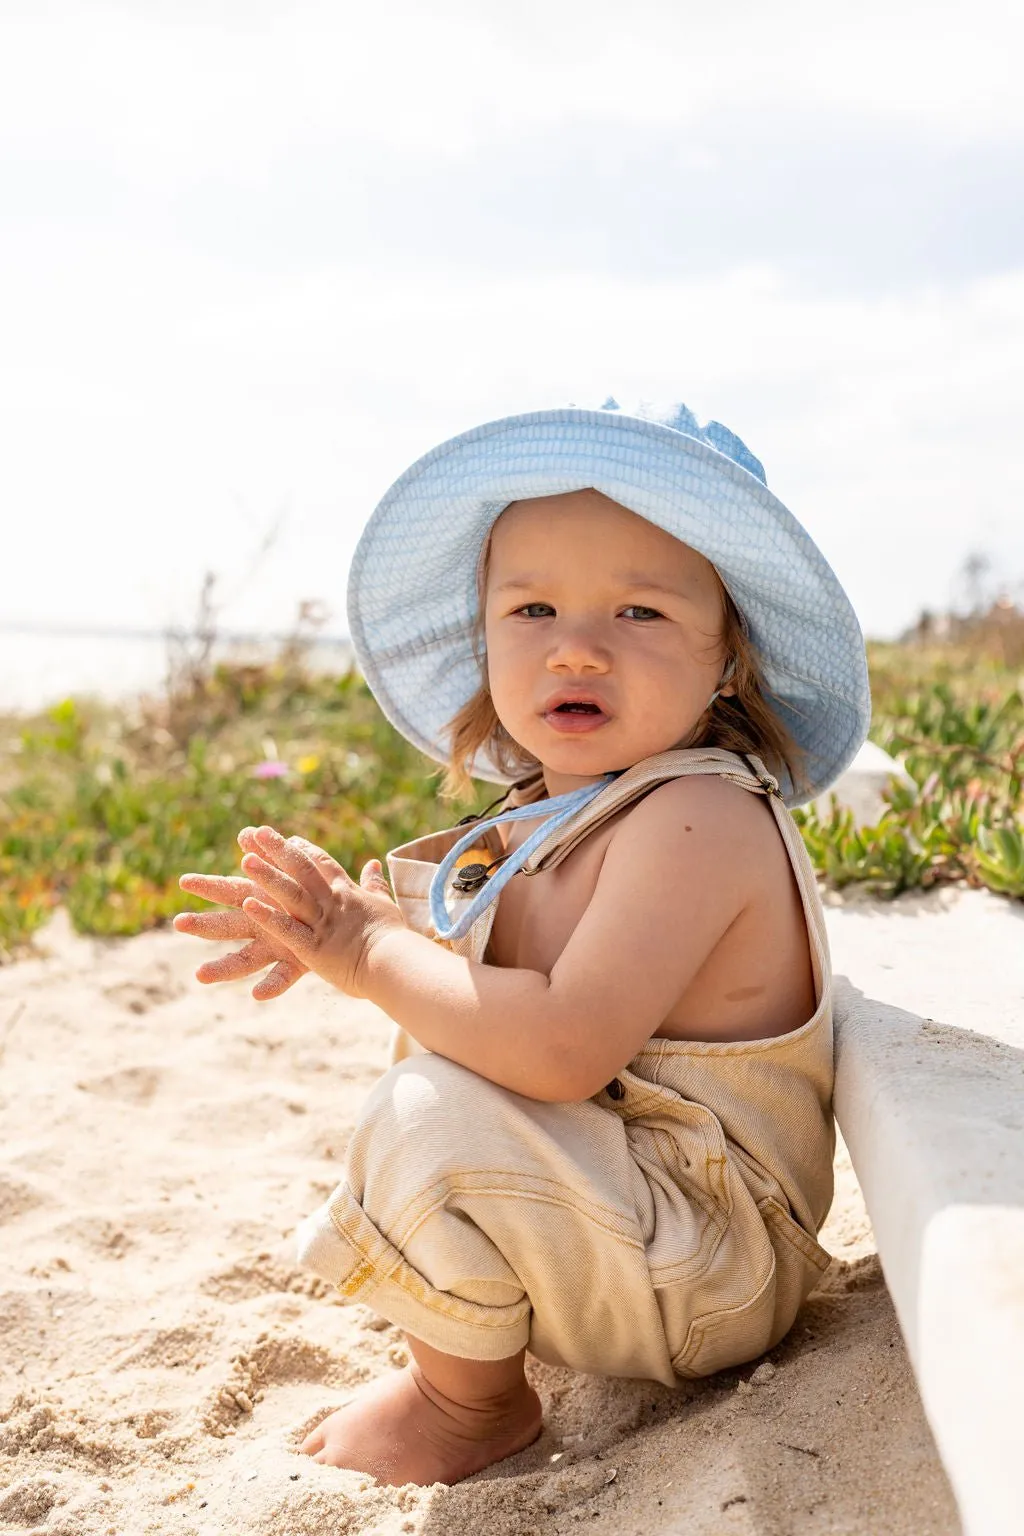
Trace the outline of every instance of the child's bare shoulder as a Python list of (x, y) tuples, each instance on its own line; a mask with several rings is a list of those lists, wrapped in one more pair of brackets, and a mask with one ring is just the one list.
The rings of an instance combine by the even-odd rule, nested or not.
[(723, 870), (723, 864), (742, 870), (754, 881), (765, 864), (782, 868), (789, 864), (767, 800), (720, 776), (711, 774), (674, 779), (655, 788), (627, 810), (616, 824), (606, 853), (617, 861), (642, 858), (653, 867), (666, 861), (693, 874)]
[(773, 819), (763, 796), (744, 789), (718, 774), (704, 774), (677, 778), (659, 785), (630, 807), (616, 829), (622, 836), (633, 837), (657, 834), (673, 837), (746, 837), (770, 824)]

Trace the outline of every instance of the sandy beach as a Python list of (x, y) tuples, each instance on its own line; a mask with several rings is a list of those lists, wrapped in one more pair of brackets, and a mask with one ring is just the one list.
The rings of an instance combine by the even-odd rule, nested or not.
[[(958, 1515), (924, 1418), (856, 1179), (840, 1142), (835, 1203), (821, 1238), (835, 1262), (789, 1335), (764, 1361), (672, 1390), (531, 1368), (546, 1409), (546, 1431), (529, 1451), (456, 1487), (381, 1489), (362, 1476), (317, 1466), (294, 1451), (305, 1430), (358, 1384), (405, 1361), (400, 1334), (364, 1308), (343, 1306), (292, 1258), (294, 1225), (332, 1189), (361, 1100), (386, 1063), (387, 1021), (370, 1005), (353, 1003), (308, 977), (280, 1002), (256, 1005), (243, 984), (201, 989), (191, 975), (210, 947), (166, 931), (115, 941), (76, 937), (61, 914), (42, 939), (48, 954), (0, 968), (0, 1333), (0, 1531), (55, 1536), (392, 1536), (552, 1536), (577, 1529), (626, 1536), (834, 1533), (849, 1536), (956, 1536)], [(839, 959), (870, 952), (883, 967), (897, 951), (900, 903), (829, 907)], [(952, 919), (976, 924), (986, 893), (958, 892)]]

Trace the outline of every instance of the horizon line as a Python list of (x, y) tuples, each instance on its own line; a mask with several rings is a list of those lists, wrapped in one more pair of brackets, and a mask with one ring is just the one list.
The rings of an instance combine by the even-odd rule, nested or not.
[[(52, 625), (15, 621), (0, 621), (0, 633), (13, 634), (31, 634), (48, 637), (70, 638), (152, 640), (199, 639), (205, 631), (170, 625), (158, 630), (127, 628), (110, 628), (86, 625)], [(282, 644), (300, 639), (309, 644), (339, 647), (352, 646), (348, 635), (298, 635), (294, 632), (264, 632), (214, 631), (213, 640), (241, 644)]]

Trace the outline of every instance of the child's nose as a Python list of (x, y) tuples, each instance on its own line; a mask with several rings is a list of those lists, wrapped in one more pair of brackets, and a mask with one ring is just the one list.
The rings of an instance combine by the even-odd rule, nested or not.
[(610, 664), (610, 652), (605, 638), (595, 626), (573, 625), (561, 627), (553, 638), (548, 654), (548, 666), (551, 670), (568, 669), (575, 671), (591, 670), (606, 671)]

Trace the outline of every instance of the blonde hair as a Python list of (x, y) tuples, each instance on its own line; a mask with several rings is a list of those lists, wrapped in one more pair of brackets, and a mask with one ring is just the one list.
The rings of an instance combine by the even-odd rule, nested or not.
[[(802, 753), (777, 712), (773, 709), (757, 651), (749, 637), (743, 617), (717, 572), (723, 608), (722, 646), (731, 694), (718, 694), (703, 713), (686, 743), (686, 747), (715, 747), (760, 758), (772, 775), (786, 774), (797, 789), (803, 784)], [(450, 721), (447, 730), (450, 743), (448, 763), (443, 771), (441, 794), (446, 798), (469, 798), (474, 790), (468, 767), (481, 749), (504, 775), (513, 780), (536, 776), (541, 764), (512, 738), (497, 716), (485, 677), (484, 610), (489, 557), (489, 539), (481, 557), (477, 574), (478, 604), (473, 629), (473, 646), (481, 671), (481, 685)]]

